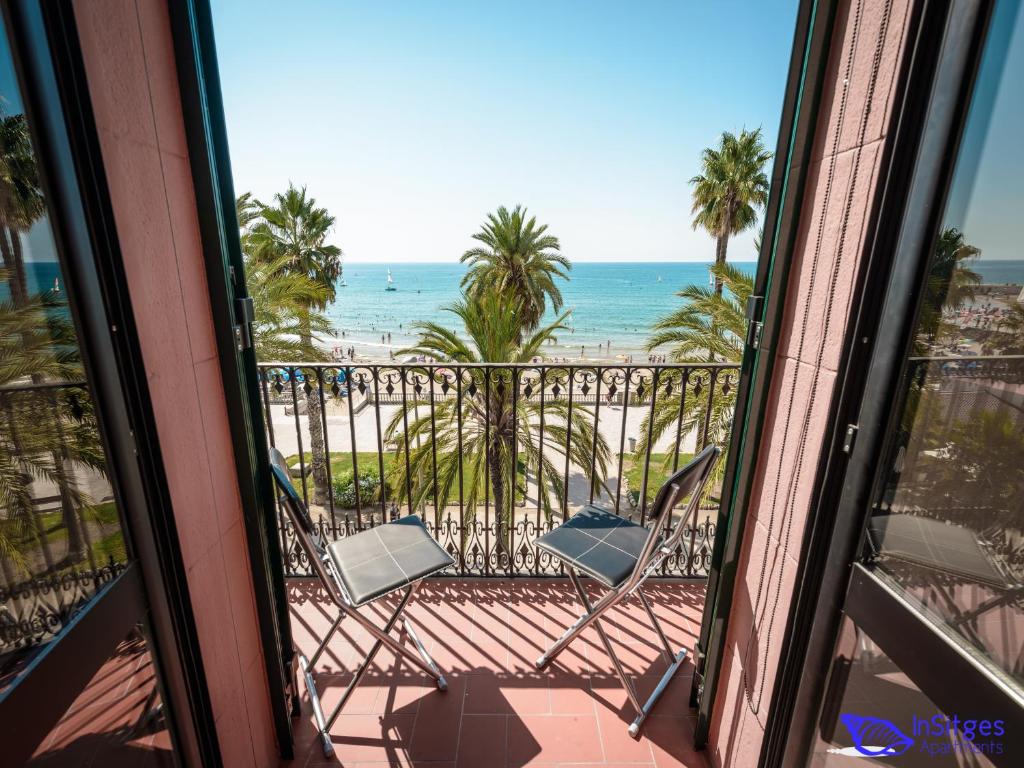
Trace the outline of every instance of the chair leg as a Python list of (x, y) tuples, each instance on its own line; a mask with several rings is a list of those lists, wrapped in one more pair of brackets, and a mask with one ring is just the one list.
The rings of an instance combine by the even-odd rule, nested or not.
[(310, 668), (314, 666), (321, 655), (326, 648), (329, 641), (340, 625), (345, 616), (344, 612), (339, 612), (338, 616), (332, 624), (329, 630), (322, 639), (313, 655), (308, 661)]
[(638, 587), (636, 593), (640, 599), (659, 637), (666, 660), (669, 664), (673, 663), (675, 656), (668, 640), (643, 591), (642, 587)]
[[(407, 659), (434, 678), (440, 690), (447, 691), (447, 683), (443, 675), (430, 657), (415, 631), (411, 629), (411, 621), (401, 615), (422, 582), (418, 582), (407, 589), (382, 630), (353, 607), (344, 607), (314, 655), (314, 660), (320, 655), (330, 637), (337, 629), (345, 615), (350, 615), (375, 636), (375, 642), (355, 671), (352, 679), (343, 692), (338, 703), (329, 715), (325, 716), (312, 672), (313, 661), (307, 660), (302, 654), (298, 654), (298, 661), (312, 706), (325, 757), (333, 755), (333, 746), (328, 731), (339, 715), (382, 646), (386, 645), (400, 657)], [(413, 640), (419, 654), (414, 653), (394, 639), (390, 633), (400, 617)]]
[[(376, 655), (384, 643), (382, 639), (378, 638), (355, 671), (352, 679), (340, 697), (339, 701), (330, 715), (326, 720), (325, 729), (329, 729), (337, 718)], [(384, 628), (385, 633), (391, 631), (413, 594), (414, 588), (410, 587), (406, 591), (395, 610), (388, 620)]]
[(641, 585), (636, 591), (659, 637), (662, 647), (662, 651), (669, 665), (656, 687), (642, 707), (638, 707), (638, 714), (629, 727), (629, 732), (632, 737), (638, 738), (641, 727), (680, 667), (685, 660), (687, 652), (684, 648), (677, 653), (673, 653), (667, 637), (643, 592)]
[[(433, 661), (426, 653), (425, 649), (421, 650), (422, 644), (417, 647), (416, 653), (400, 643), (385, 631), (383, 631), (358, 611), (353, 608), (346, 608), (347, 612), (378, 641), (384, 644), (397, 655), (402, 657), (426, 674), (435, 679), (436, 683), (441, 690), (445, 690), (447, 686), (443, 675)], [(410, 588), (409, 596), (410, 596), (420, 582)]]
[[(641, 706), (633, 684), (629, 679), (608, 638), (600, 621), (595, 619), (594, 625), (629, 698), (637, 711), (641, 711)], [(593, 612), (589, 598), (574, 568), (568, 568), (569, 576), (588, 615)]]
[(636, 590), (662, 645), (662, 651), (670, 665), (645, 703), (641, 704), (600, 622), (600, 615), (629, 595), (630, 591), (612, 591), (603, 596), (596, 605), (592, 605), (574, 568), (567, 568), (571, 581), (585, 609), (584, 613), (536, 662), (537, 669), (541, 669), (549, 663), (571, 643), (590, 623), (594, 625), (637, 714), (628, 729), (630, 736), (637, 739), (645, 721), (685, 659), (688, 652), (683, 648), (677, 653), (673, 653), (667, 638), (649, 603), (638, 586)]
[(685, 649), (681, 649), (675, 657), (673, 662), (663, 675), (658, 684), (644, 705), (638, 709), (638, 714), (629, 727), (628, 732), (634, 738), (638, 738), (641, 727), (667, 687), (675, 673), (685, 660), (687, 653)]
[[(603, 612), (623, 599), (627, 593), (613, 590), (604, 595), (589, 611), (584, 612), (575, 623), (568, 628), (563, 634), (535, 663), (536, 669), (542, 669), (552, 661), (585, 629), (597, 620)], [(571, 574), (573, 569), (568, 569)]]

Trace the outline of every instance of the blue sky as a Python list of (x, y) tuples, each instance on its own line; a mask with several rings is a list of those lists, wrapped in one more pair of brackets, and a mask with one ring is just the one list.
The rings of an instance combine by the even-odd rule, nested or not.
[[(334, 239), (350, 261), (454, 261), (468, 247), (485, 214), (500, 205), (526, 204), (561, 239), (564, 253), (578, 261), (712, 260), (713, 240), (691, 228), (689, 178), (697, 172), (700, 152), (725, 130), (762, 127), (768, 148), (774, 149), (794, 25), (796, 0), (733, 2), (404, 2), (214, 0), (213, 8), (236, 189), (265, 199), (291, 181), (305, 185), (338, 218)], [(750, 232), (730, 246), (731, 259), (754, 258)]]

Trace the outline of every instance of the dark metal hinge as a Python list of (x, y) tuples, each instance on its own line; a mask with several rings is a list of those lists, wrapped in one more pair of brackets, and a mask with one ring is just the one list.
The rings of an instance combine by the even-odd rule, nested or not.
[(746, 312), (746, 317), (748, 321), (748, 330), (747, 345), (756, 350), (760, 346), (763, 327), (763, 323), (761, 317), (763, 312), (764, 296), (758, 295), (752, 295), (748, 297)]
[(849, 424), (846, 429), (842, 447), (842, 451), (847, 454), (851, 454), (855, 443), (858, 430), (858, 425), (854, 424)]
[(251, 348), (253, 344), (251, 325), (255, 318), (253, 301), (251, 297), (235, 298), (235, 337), (237, 349), (241, 351)]

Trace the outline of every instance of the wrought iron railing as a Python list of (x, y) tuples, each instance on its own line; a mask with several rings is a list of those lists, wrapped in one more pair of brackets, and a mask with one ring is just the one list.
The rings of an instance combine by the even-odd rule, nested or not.
[(46, 642), (59, 632), (101, 587), (125, 568), (124, 540), (116, 510), (102, 472), (102, 445), (87, 385), (81, 381), (34, 382), (27, 380), (0, 388), (0, 459), (5, 465), (7, 489), (0, 512), (0, 679), (16, 653)]
[[(738, 366), (724, 363), (650, 365), (542, 364), (269, 364), (259, 365), (262, 400), (270, 443), (282, 451), (291, 466), (293, 482), (309, 507), (321, 534), (330, 541), (400, 516), (419, 513), (435, 537), (455, 559), (454, 574), (493, 576), (558, 574), (561, 567), (533, 547), (533, 540), (587, 504), (596, 503), (643, 524), (661, 481), (707, 443), (728, 444)], [(706, 577), (717, 523), (717, 488), (713, 488), (696, 519), (684, 521), (682, 544), (663, 566), (665, 576)], [(278, 522), (287, 575), (306, 575), (310, 570), (282, 514)]]

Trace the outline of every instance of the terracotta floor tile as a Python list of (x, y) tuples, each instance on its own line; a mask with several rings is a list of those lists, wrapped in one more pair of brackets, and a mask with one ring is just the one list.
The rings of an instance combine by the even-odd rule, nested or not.
[(463, 640), (454, 640), (438, 637), (430, 648), (431, 657), (447, 675), (491, 674), (509, 670), (509, 649), (506, 644), (499, 642), (474, 642)]
[[(340, 700), (342, 695), (352, 678), (351, 674), (344, 675), (317, 675), (315, 681), (317, 685), (321, 702), (325, 715), (329, 716)], [(375, 707), (377, 697), (380, 687), (364, 678), (353, 690), (342, 711), (343, 714), (373, 714), (377, 711)], [(304, 703), (309, 700), (303, 685), (301, 699)]]
[(595, 714), (595, 701), (589, 685), (589, 676), (559, 674), (551, 674), (548, 682), (552, 714), (556, 715), (577, 714)]
[(644, 726), (644, 735), (650, 742), (656, 765), (660, 768), (675, 768), (679, 766), (690, 768), (707, 768), (708, 763), (704, 755), (693, 749), (693, 719), (689, 717), (682, 718), (659, 716), (650, 716)]
[[(535, 669), (534, 660), (576, 619), (581, 609), (566, 579), (496, 579), (472, 581), (441, 580), (426, 584), (409, 610), (427, 646), (450, 682), (446, 694), (409, 662), (382, 652), (367, 673), (331, 732), (337, 753), (331, 761), (323, 760), (308, 700), (303, 700), (302, 717), (294, 722), (297, 757), (288, 767), (332, 765), (419, 768), (504, 768), (557, 768), (618, 767), (708, 768), (703, 755), (692, 750), (692, 721), (688, 704), (693, 669), (689, 659), (674, 677), (638, 742), (628, 736), (627, 729), (635, 714), (595, 631), (587, 631), (542, 672)], [(664, 666), (642, 605), (632, 601), (604, 623), (643, 700), (653, 689)], [(703, 586), (660, 582), (645, 590), (672, 643), (690, 644), (702, 610)], [(333, 704), (373, 638), (348, 618), (317, 665), (326, 708)], [(325, 595), (289, 583), (289, 592), (300, 600), (291, 607), (296, 644), (308, 656), (331, 623)], [(371, 619), (382, 624), (394, 600), (371, 608)]]
[(546, 715), (552, 712), (547, 680), (539, 677), (531, 679), (501, 679), (492, 675), (475, 675), (468, 678), (468, 685), (465, 703), (465, 714), (513, 714), (526, 715), (541, 714)]
[(532, 762), (546, 762), (555, 763), (573, 760), (579, 761), (600, 762), (604, 759), (596, 718), (591, 715), (566, 715), (562, 716), (514, 716), (509, 718), (508, 729), (509, 750), (508, 761), (510, 768), (528, 765)]
[(467, 715), (462, 720), (462, 731), (458, 748), (457, 766), (461, 768), (476, 768), (486, 766), (505, 766), (507, 761), (508, 739), (508, 717), (504, 715)]
[(416, 718), (416, 726), (409, 743), (409, 753), (414, 760), (452, 761), (456, 759), (463, 712), (467, 681), (465, 677), (451, 677), (448, 681), (449, 688), (446, 692), (438, 692), (421, 701)]
[[(409, 714), (380, 716), (374, 715), (349, 715), (341, 714), (329, 731), (336, 755), (344, 762), (397, 762), (410, 763), (408, 748), (417, 716)], [(326, 762), (317, 744), (311, 757), (311, 765)]]

